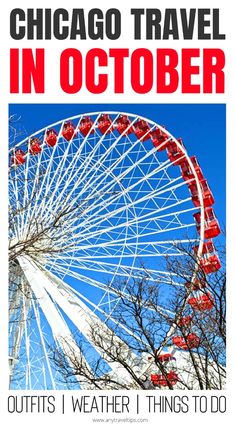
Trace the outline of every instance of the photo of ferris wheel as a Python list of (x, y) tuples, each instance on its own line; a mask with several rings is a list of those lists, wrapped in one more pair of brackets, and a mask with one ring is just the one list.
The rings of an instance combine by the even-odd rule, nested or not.
[(42, 105), (27, 104), (9, 106), (9, 380), (11, 389), (39, 390), (44, 389), (141, 389), (145, 390), (202, 389), (223, 389), (225, 384), (225, 147), (225, 105), (120, 105)]

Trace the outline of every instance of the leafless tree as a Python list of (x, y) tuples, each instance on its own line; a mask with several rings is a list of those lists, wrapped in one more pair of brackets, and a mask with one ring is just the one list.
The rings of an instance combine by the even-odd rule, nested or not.
[[(55, 346), (51, 347), (52, 357), (55, 367), (60, 371), (61, 379), (71, 385), (78, 384), (78, 380), (89, 388), (100, 389), (136, 389), (147, 389), (160, 388), (161, 384), (153, 386), (150, 379), (151, 374), (162, 375), (166, 382), (165, 387), (172, 389), (176, 387), (184, 389), (223, 389), (225, 382), (225, 277), (224, 250), (219, 247), (219, 253), (223, 267), (217, 272), (207, 276), (199, 266), (196, 274), (196, 258), (192, 253), (191, 243), (188, 248), (178, 247), (185, 255), (174, 258), (165, 257), (165, 262), (171, 276), (170, 289), (171, 293), (170, 300), (163, 296), (161, 288), (161, 281), (152, 281), (147, 270), (143, 266), (143, 272), (126, 281), (118, 279), (113, 286), (113, 290), (120, 299), (113, 313), (113, 321), (106, 321), (106, 330), (91, 325), (91, 338), (94, 349), (90, 344), (77, 334), (74, 335), (80, 347), (81, 356), (72, 351), (67, 355)], [(199, 310), (191, 308), (188, 301), (194, 293), (200, 295), (210, 292), (212, 296), (212, 307), (207, 310)], [(160, 355), (166, 347), (173, 347), (172, 337), (177, 335), (182, 337), (186, 345), (182, 350), (176, 348), (172, 355), (176, 358), (176, 366), (169, 361), (163, 362)], [(105, 365), (105, 361), (119, 364), (121, 370), (125, 369), (128, 376), (127, 380), (119, 378), (119, 372), (115, 374), (110, 372)], [(196, 293), (188, 277), (194, 272), (196, 278), (203, 284)], [(195, 334), (200, 345), (192, 346), (188, 339), (191, 334)], [(190, 322), (186, 325), (182, 325), (180, 319), (184, 317), (191, 317)], [(178, 381), (175, 386), (170, 369), (178, 375)], [(174, 312), (171, 316), (164, 311), (169, 307)], [(88, 358), (89, 366), (85, 363), (83, 358)], [(182, 281), (181, 285), (175, 285), (176, 281)], [(101, 352), (96, 356), (94, 348)], [(133, 361), (131, 351), (136, 355)], [(118, 335), (120, 342), (116, 342)]]

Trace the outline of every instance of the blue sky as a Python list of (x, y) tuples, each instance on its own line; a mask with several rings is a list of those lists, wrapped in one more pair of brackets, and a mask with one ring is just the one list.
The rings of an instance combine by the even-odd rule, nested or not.
[(62, 119), (82, 113), (97, 111), (114, 110), (142, 115), (166, 127), (176, 138), (181, 137), (190, 155), (196, 155), (203, 170), (205, 176), (214, 194), (215, 200), (214, 208), (221, 225), (225, 225), (225, 208), (226, 204), (225, 195), (226, 151), (225, 128), (226, 112), (226, 108), (225, 104), (12, 104), (10, 107), (10, 114), (16, 113), (21, 115), (21, 122), (28, 134)]

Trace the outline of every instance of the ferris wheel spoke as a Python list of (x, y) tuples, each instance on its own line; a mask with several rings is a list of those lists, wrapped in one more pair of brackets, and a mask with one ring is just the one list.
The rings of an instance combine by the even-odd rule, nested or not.
[[(138, 253), (145, 246), (150, 249), (151, 248), (155, 248), (156, 253), (164, 254), (171, 249), (173, 253), (181, 253), (178, 249), (178, 245), (185, 242), (180, 238), (173, 240), (174, 239), (166, 240), (161, 240), (153, 242), (151, 241), (142, 241), (142, 239), (145, 240), (146, 236), (162, 233), (167, 231), (175, 230), (180, 227), (159, 229), (160, 228), (155, 229), (149, 228), (153, 230), (149, 232), (142, 231), (148, 229), (147, 226), (143, 227), (139, 225), (140, 236), (137, 241), (137, 235), (136, 233), (122, 237), (124, 234), (120, 231), (113, 231), (112, 233), (113, 237), (110, 238), (110, 242), (107, 238), (107, 234), (105, 231), (105, 236), (102, 240), (102, 237), (96, 238), (98, 234), (94, 234), (94, 238), (91, 236), (91, 242), (86, 244), (73, 245), (65, 250), (69, 253), (77, 252), (77, 255), (82, 254), (84, 251), (86, 255), (89, 254), (89, 251), (96, 256), (96, 253), (99, 248), (103, 248), (104, 250), (111, 251), (115, 248), (117, 251), (122, 248), (124, 249), (124, 242), (125, 244), (125, 248), (124, 252), (131, 248), (136, 249)], [(68, 246), (64, 242), (60, 245), (59, 243), (58, 247), (63, 246)], [(129, 228), (130, 224), (128, 221), (127, 225)], [(181, 228), (187, 228), (182, 225)], [(198, 239), (194, 239), (196, 243)], [(169, 220), (167, 225), (171, 222)], [(193, 224), (189, 224), (190, 227)], [(166, 246), (167, 243), (170, 246)], [(156, 249), (160, 249), (159, 251)]]
[[(34, 217), (42, 215), (45, 207), (46, 202), (49, 203), (51, 198), (48, 194), (46, 190), (38, 192), (36, 189), (35, 196), (35, 206), (30, 210), (29, 208), (29, 212), (27, 218), (27, 224)], [(43, 165), (39, 160), (38, 162), (39, 166), (36, 171), (35, 178), (35, 182), (38, 180), (40, 169), (44, 167), (44, 163)], [(32, 191), (31, 196), (34, 191), (33, 191), (36, 187), (35, 185), (32, 189)], [(44, 172), (46, 175), (48, 171), (45, 168)], [(40, 157), (38, 154), (38, 158)], [(54, 158), (55, 160), (55, 156), (54, 154)], [(31, 214), (30, 216), (30, 212), (32, 212)], [(54, 174), (56, 173), (55, 171)]]
[[(162, 244), (166, 242), (170, 244), (176, 251), (176, 244), (174, 244), (173, 239), (167, 240), (163, 240), (157, 241), (153, 243), (149, 241), (142, 241), (148, 236), (152, 235), (157, 234), (166, 230), (166, 228), (163, 229), (159, 226), (155, 229), (151, 227), (149, 229), (149, 225), (141, 226), (138, 220), (133, 221), (128, 221), (127, 224), (122, 226), (124, 230), (116, 230), (116, 228), (111, 232), (109, 234), (108, 228), (104, 235), (104, 238), (100, 235), (99, 239), (94, 240), (98, 234), (92, 234), (91, 239), (88, 243), (83, 244), (82, 242), (87, 241), (86, 239), (80, 240), (80, 244), (76, 245), (72, 243), (69, 245), (67, 239), (64, 240), (63, 238), (59, 240), (57, 246), (58, 252), (65, 248), (67, 252), (77, 252), (84, 251), (92, 249), (96, 251), (100, 247), (107, 248), (111, 248), (115, 247), (120, 248), (118, 247), (122, 245), (119, 243), (125, 242), (125, 248), (133, 247), (137, 247), (145, 245), (149, 246), (157, 246)], [(138, 227), (140, 235), (137, 242), (137, 231), (131, 231), (134, 224), (139, 224)], [(125, 228), (129, 228), (129, 234), (124, 234)], [(181, 238), (178, 238), (179, 245), (182, 241)], [(172, 221), (167, 221), (168, 223), (164, 224), (167, 226)], [(181, 223), (181, 227), (176, 228), (186, 228)], [(167, 230), (173, 230), (173, 226)], [(147, 229), (151, 230), (153, 231), (146, 232)], [(148, 220), (148, 225), (150, 222)], [(76, 236), (75, 240), (78, 238)], [(197, 239), (194, 240), (197, 242)]]
[[(117, 229), (122, 228), (129, 228), (130, 230), (130, 224), (129, 222), (125, 222), (116, 226), (115, 228), (111, 227), (106, 227), (93, 232), (94, 233), (88, 233), (84, 235), (84, 238), (80, 237), (80, 242), (82, 243), (89, 240), (93, 240), (94, 238), (104, 234), (108, 235), (111, 230), (113, 234), (115, 229)], [(195, 227), (195, 223), (188, 223), (175, 226), (169, 227), (169, 223), (168, 223), (165, 228), (158, 228), (153, 230), (146, 233), (145, 236), (155, 235), (160, 234), (174, 232), (181, 229), (185, 229), (193, 227)], [(136, 221), (134, 223), (136, 226)], [(141, 233), (140, 238), (142, 235)], [(118, 235), (120, 234), (119, 232)]]
[[(101, 273), (114, 275), (114, 273), (116, 277), (123, 277), (125, 281), (129, 277), (133, 277), (137, 278), (137, 280), (142, 278), (142, 273), (140, 276), (140, 267), (132, 266), (119, 265), (107, 262), (99, 261), (95, 261), (90, 259), (86, 259), (80, 260), (78, 258), (68, 257), (71, 262), (71, 267), (72, 268), (68, 269), (68, 261), (67, 257), (61, 257), (59, 264), (49, 260), (48, 264), (49, 268), (51, 264), (50, 272), (57, 271), (62, 274), (65, 278), (67, 275), (72, 277), (76, 280), (81, 281), (105, 291), (107, 290), (107, 284), (102, 283), (92, 278), (87, 276), (83, 273), (78, 271), (87, 270), (101, 272)], [(174, 277), (178, 275), (165, 271), (160, 271), (156, 269), (152, 269), (148, 268), (148, 277), (150, 282), (154, 282), (158, 284), (167, 284), (175, 286), (182, 286), (182, 284), (174, 281)], [(184, 275), (185, 278), (189, 278), (189, 275)], [(109, 287), (112, 281), (108, 280)]]
[[(119, 220), (124, 221), (124, 217), (118, 218), (120, 217), (116, 217), (118, 223), (116, 227), (112, 226), (113, 230), (112, 233), (117, 234), (123, 235), (115, 230), (118, 228), (122, 227), (127, 224), (131, 229), (132, 226), (137, 224), (139, 229), (147, 229), (149, 225), (145, 226), (140, 225), (145, 223), (149, 224), (153, 221), (157, 221), (156, 224), (158, 230), (164, 229), (160, 225), (165, 218), (170, 217), (174, 218), (182, 227), (182, 223), (177, 219), (179, 215), (185, 214), (196, 210), (196, 208), (190, 208), (182, 210), (173, 212), (163, 215), (158, 215), (156, 210), (153, 211), (146, 214), (140, 214), (134, 218), (126, 220), (126, 224), (119, 224)], [(127, 238), (114, 238), (110, 241), (106, 241), (108, 245), (111, 244), (116, 243), (119, 241), (126, 241), (136, 237), (135, 232), (133, 236), (127, 236)], [(79, 239), (81, 243), (86, 240), (85, 235), (81, 232), (75, 236), (75, 239)], [(171, 205), (161, 209), (166, 210), (178, 205)], [(187, 202), (190, 199), (186, 199), (179, 202), (179, 204)], [(110, 226), (104, 226), (107, 230), (107, 235), (111, 226)], [(173, 222), (173, 219), (168, 220), (170, 221), (166, 220), (168, 224)], [(146, 234), (141, 233), (140, 236), (142, 239)], [(81, 240), (82, 233), (84, 238)], [(110, 219), (107, 223), (111, 223)], [(94, 233), (91, 233), (93, 238)], [(100, 222), (101, 227), (102, 222)], [(160, 212), (162, 211), (157, 211)]]
[[(104, 254), (96, 255), (86, 256), (87, 260), (92, 260), (96, 261), (100, 259), (104, 259), (115, 258), (113, 259), (122, 258), (133, 258), (135, 257), (133, 252), (122, 254), (123, 253), (112, 254), (112, 251), (108, 252), (105, 251)], [(164, 257), (169, 253), (163, 253), (155, 252), (154, 250), (151, 252), (147, 252), (139, 251), (138, 254), (143, 256), (141, 257), (145, 258), (160, 257)], [(171, 256), (184, 256), (180, 253), (171, 253)], [(85, 256), (80, 256), (82, 257), (78, 257), (78, 260), (83, 261), (84, 257)]]
[[(168, 255), (173, 257), (178, 256), (183, 256), (183, 253), (179, 252), (172, 247), (166, 248), (154, 245), (150, 245), (149, 247), (145, 245), (141, 246), (136, 244), (131, 244), (128, 246), (126, 246), (127, 249), (125, 253), (123, 254), (120, 247), (114, 248), (111, 247), (108, 249), (105, 247), (102, 248), (100, 254), (98, 254), (98, 249), (92, 248), (86, 249), (86, 253), (80, 251), (80, 256), (78, 255), (78, 260), (83, 260), (84, 258), (94, 260), (96, 261), (100, 259), (119, 258), (123, 256), (125, 258), (133, 258), (138, 255), (149, 258), (154, 257), (160, 257), (162, 258)], [(72, 254), (76, 251), (77, 254), (77, 249), (75, 249), (69, 252)]]
[[(14, 202), (12, 202), (12, 205), (13, 215), (15, 218), (15, 222), (16, 222), (15, 226), (16, 230), (16, 236), (19, 240), (20, 235), (22, 222), (22, 218), (21, 214), (17, 213), (18, 210), (21, 210), (20, 194), (19, 181), (17, 177), (16, 176), (15, 169), (14, 172), (14, 176), (11, 180), (12, 185), (14, 192)], [(14, 223), (14, 218), (13, 221)]]
[[(90, 220), (92, 221), (91, 225), (86, 227), (86, 226), (88, 219), (82, 221), (74, 227), (78, 230), (80, 227), (85, 226), (85, 230), (80, 230), (80, 234), (84, 234), (82, 233), (89, 230), (91, 230), (96, 224), (98, 220), (100, 225), (108, 218), (110, 219), (125, 211), (127, 207), (126, 205), (119, 207), (117, 207), (110, 211), (110, 210), (102, 216), (98, 216)], [(172, 188), (168, 187), (162, 190), (158, 190), (153, 192), (153, 197), (151, 198), (149, 194), (133, 201), (128, 202), (129, 207), (136, 207), (146, 201), (152, 200), (152, 207), (154, 207), (153, 203), (153, 199), (154, 199), (159, 196), (169, 192)], [(106, 204), (100, 208), (99, 213), (104, 210), (109, 206), (110, 206), (112, 202)], [(175, 185), (175, 189), (181, 187), (185, 184), (184, 183), (180, 183)], [(155, 203), (155, 205), (160, 213), (162, 209), (159, 205), (159, 208)], [(93, 208), (87, 210), (86, 213), (91, 213), (93, 210)], [(190, 200), (189, 199), (189, 198), (185, 200), (184, 201)], [(129, 191), (128, 189), (127, 194)]]
[[(42, 183), (42, 187), (43, 185), (45, 187), (44, 191), (40, 191), (37, 196), (37, 213), (40, 217), (40, 214), (44, 214), (45, 219), (46, 218), (45, 213), (45, 209), (49, 208), (50, 210), (51, 192), (50, 193), (53, 176), (55, 175), (59, 172), (60, 168), (61, 159), (60, 154), (63, 158), (64, 152), (63, 146), (66, 146), (65, 150), (71, 146), (67, 144), (66, 144), (64, 140), (63, 140), (61, 144), (53, 148), (53, 150), (52, 154), (53, 160), (49, 159), (48, 165), (45, 170), (45, 174), (47, 177), (46, 181)], [(44, 166), (45, 161), (42, 161), (42, 165)]]
[(72, 251), (76, 250), (77, 253), (81, 252), (79, 251), (96, 250), (100, 248), (112, 248), (114, 247), (118, 249), (123, 246), (124, 241), (127, 249), (132, 248), (136, 248), (138, 245), (141, 248), (147, 246), (156, 249), (156, 253), (163, 255), (172, 251), (173, 254), (178, 252), (178, 255), (183, 255), (183, 252), (178, 250), (178, 245), (182, 245), (192, 243), (197, 243), (199, 239), (190, 239), (184, 240), (182, 239), (177, 242), (179, 243), (170, 240), (156, 241), (148, 243), (143, 241), (138, 241), (128, 242), (128, 240), (131, 240), (136, 237), (129, 237), (117, 240), (112, 240), (109, 242), (105, 241), (101, 243), (97, 243), (93, 246), (92, 244), (79, 246), (73, 249), (68, 248), (66, 254)]
[[(39, 185), (41, 174), (43, 175), (43, 169), (41, 169), (41, 161), (42, 157), (41, 155), (37, 155), (35, 161), (36, 159), (36, 169), (34, 169), (34, 173), (32, 176), (33, 180), (33, 184), (31, 185), (31, 189), (30, 193), (31, 201), (32, 202), (35, 200), (37, 192), (37, 190), (38, 190), (40, 194), (40, 190)], [(34, 215), (35, 208), (33, 208), (33, 203), (28, 209), (26, 214), (25, 225), (26, 230), (27, 228), (30, 214), (32, 211), (33, 209), (33, 214), (31, 215), (35, 216)], [(28, 151), (28, 161), (30, 156)], [(25, 182), (27, 180), (26, 176), (25, 178)], [(47, 158), (50, 159), (50, 157)], [(45, 170), (44, 173), (45, 175)]]
[(10, 237), (13, 239), (18, 237), (19, 231), (19, 217), (16, 217), (16, 213), (17, 203), (16, 198), (17, 200), (15, 189), (15, 187), (11, 179), (11, 184), (10, 191), (15, 194), (14, 195), (12, 194), (10, 199), (11, 201), (11, 205), (12, 205), (9, 209), (9, 221), (11, 225), (10, 232)]
[[(22, 220), (24, 224), (25, 224), (25, 219), (27, 216), (27, 209), (29, 209), (30, 208), (26, 208), (30, 198), (30, 191), (29, 189), (31, 185), (30, 181), (30, 177), (29, 173), (31, 157), (30, 159), (30, 155), (29, 151), (26, 155), (26, 160), (24, 177), (23, 186), (24, 195), (22, 201), (22, 212), (23, 210), (22, 216)], [(22, 238), (25, 227), (25, 225), (23, 225), (22, 225), (20, 237), (21, 236)], [(30, 139), (28, 139), (27, 144), (29, 146)]]
[(22, 294), (19, 289), (15, 289), (13, 292), (12, 296), (8, 296), (10, 297), (8, 304), (9, 312), (9, 322), (11, 322), (11, 317), (12, 319), (17, 310), (19, 310), (22, 298)]
[[(24, 234), (25, 238), (27, 235), (27, 230), (29, 229), (28, 224), (30, 221), (30, 215), (31, 217), (31, 221), (33, 218), (35, 209), (32, 204), (36, 201), (36, 197), (37, 189), (39, 189), (39, 184), (41, 175), (40, 174), (41, 172), (40, 163), (41, 165), (40, 156), (38, 156), (36, 170), (36, 171), (33, 177), (32, 175), (33, 180), (33, 184), (31, 184), (31, 189), (28, 191), (30, 192), (28, 196), (28, 206), (26, 209), (25, 217)], [(30, 186), (30, 184), (27, 185)]]

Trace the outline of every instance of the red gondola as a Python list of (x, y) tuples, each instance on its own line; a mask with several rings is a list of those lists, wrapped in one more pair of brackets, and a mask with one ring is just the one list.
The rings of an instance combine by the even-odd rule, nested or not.
[(179, 381), (178, 375), (173, 371), (171, 371), (165, 375), (163, 374), (151, 374), (151, 380), (154, 386), (160, 386), (165, 387), (170, 385), (173, 386)]
[[(203, 243), (202, 249), (202, 253), (203, 255), (206, 254), (210, 254), (214, 252), (215, 252), (215, 248), (213, 243), (212, 240), (210, 240), (208, 241)], [(193, 251), (195, 255), (197, 255), (199, 247), (199, 245), (197, 245), (193, 247)]]
[(102, 134), (109, 133), (111, 133), (112, 132), (114, 128), (113, 129), (112, 121), (109, 115), (107, 114), (103, 114), (99, 117), (98, 122), (98, 128)]
[(188, 316), (182, 317), (178, 320), (177, 325), (180, 327), (187, 327), (191, 325), (192, 321), (192, 316), (190, 315)]
[(39, 154), (42, 150), (41, 146), (40, 145), (40, 140), (38, 138), (34, 138), (30, 140), (29, 152), (31, 155), (35, 155)]
[[(216, 253), (214, 245), (211, 239), (210, 241), (204, 242), (202, 252), (203, 256), (200, 260), (200, 266), (206, 274), (212, 273), (215, 272), (221, 268), (221, 264), (219, 258)], [(197, 254), (198, 249), (198, 245), (193, 248), (195, 255)]]
[(73, 123), (70, 121), (64, 123), (62, 131), (62, 135), (67, 141), (71, 141), (75, 136), (76, 135), (75, 131), (75, 127)]
[(190, 298), (188, 301), (189, 305), (194, 309), (201, 311), (211, 310), (213, 308), (214, 304), (214, 300), (211, 294), (208, 291), (208, 293), (200, 295), (197, 297)]
[[(189, 180), (194, 179), (194, 175), (192, 170), (186, 158), (185, 158), (179, 163), (181, 170), (181, 174), (184, 180), (188, 181)], [(192, 156), (190, 159), (196, 172), (199, 181), (205, 180), (201, 169), (198, 163), (196, 156)]]
[(215, 272), (216, 272), (221, 268), (221, 264), (218, 256), (215, 254), (216, 255), (212, 255), (207, 258), (202, 258), (200, 261), (200, 265), (203, 270), (206, 273), (204, 274), (209, 274)]
[[(169, 143), (167, 147), (167, 153), (170, 161), (173, 162), (173, 165), (180, 165), (184, 158), (184, 154), (180, 148), (175, 141), (173, 141)], [(178, 138), (177, 140), (182, 147), (183, 147), (183, 142), (181, 138)]]
[(200, 343), (200, 338), (194, 333), (189, 333), (185, 338), (180, 336), (176, 336), (172, 337), (172, 341), (177, 347), (181, 349), (186, 350), (199, 347)]
[(116, 121), (117, 126), (116, 128), (119, 133), (119, 134), (123, 134), (124, 136), (130, 134), (134, 131), (133, 127), (131, 124), (131, 122), (127, 115), (120, 115)]
[(93, 129), (91, 130), (92, 127), (94, 122), (93, 121), (89, 116), (86, 116), (81, 119), (79, 127), (79, 130), (83, 135), (85, 138), (89, 132), (91, 135), (95, 130)]
[(153, 145), (157, 148), (158, 151), (162, 151), (166, 149), (169, 144), (169, 137), (165, 132), (158, 128), (151, 132), (151, 137)]
[[(210, 239), (215, 237), (219, 235), (221, 231), (220, 228), (218, 221), (215, 216), (213, 209), (211, 207), (207, 207), (204, 212), (205, 217), (204, 228), (205, 226), (204, 234), (204, 238), (206, 239)], [(195, 220), (198, 233), (200, 236), (201, 222), (201, 214), (202, 213), (198, 212), (194, 214), (193, 215)]]
[(50, 147), (54, 147), (56, 144), (58, 139), (58, 135), (56, 131), (52, 128), (46, 131), (46, 136), (45, 140), (46, 144)]
[(190, 333), (187, 337), (187, 344), (190, 349), (193, 348), (195, 348), (199, 347), (200, 343), (200, 338), (194, 333)]
[(134, 128), (134, 131), (138, 139), (141, 139), (141, 141), (145, 141), (149, 139), (151, 135), (150, 132), (150, 127), (148, 123), (144, 120), (141, 119), (139, 120), (133, 124)]
[[(202, 180), (200, 183), (200, 185), (203, 197), (203, 203), (205, 207), (208, 207), (213, 205), (214, 203), (214, 198), (212, 193), (206, 180)], [(192, 196), (192, 199), (194, 206), (199, 207), (200, 205), (200, 200), (198, 192), (197, 185), (196, 181), (193, 181), (188, 184), (188, 186)]]
[(11, 158), (11, 163), (15, 166), (19, 166), (24, 164), (26, 159), (26, 155), (24, 151), (20, 149), (16, 149), (14, 153)]

